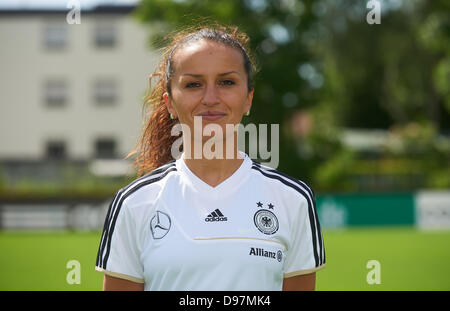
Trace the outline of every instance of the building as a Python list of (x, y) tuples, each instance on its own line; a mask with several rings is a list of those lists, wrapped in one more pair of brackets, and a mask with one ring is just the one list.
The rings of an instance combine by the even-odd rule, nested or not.
[(149, 28), (135, 20), (132, 14), (135, 4), (104, 4), (81, 9), (79, 13), (80, 23), (69, 24), (67, 17), (70, 12), (73, 21), (73, 10), (69, 8), (47, 9), (14, 7), (0, 8), (0, 160), (7, 171), (10, 163), (47, 163), (53, 160), (74, 161), (90, 161), (98, 159), (123, 159), (134, 147), (138, 138), (142, 121), (142, 103), (148, 84), (148, 77), (154, 70), (160, 56), (148, 46)]

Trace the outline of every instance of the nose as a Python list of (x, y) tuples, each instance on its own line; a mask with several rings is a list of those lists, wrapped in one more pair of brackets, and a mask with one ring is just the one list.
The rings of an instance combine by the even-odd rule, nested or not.
[(202, 104), (207, 105), (214, 105), (218, 103), (219, 103), (218, 91), (217, 90), (215, 85), (214, 84), (210, 84), (205, 88), (205, 92), (204, 92), (202, 100)]

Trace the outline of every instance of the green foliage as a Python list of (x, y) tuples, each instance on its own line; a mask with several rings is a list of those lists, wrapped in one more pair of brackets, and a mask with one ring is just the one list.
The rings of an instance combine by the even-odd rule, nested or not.
[(355, 186), (352, 181), (347, 178), (345, 178), (352, 165), (355, 158), (355, 154), (348, 150), (343, 150), (333, 155), (333, 157), (319, 166), (315, 175), (315, 184), (320, 185), (320, 191), (336, 191), (336, 189), (343, 191), (347, 190), (347, 191), (355, 189)]
[(440, 136), (434, 124), (430, 122), (425, 122), (421, 124), (413, 123), (397, 129), (394, 134), (400, 138), (399, 141), (401, 142), (395, 150), (390, 150), (392, 154), (399, 154), (404, 157), (406, 156), (415, 160), (415, 169), (420, 170), (424, 178), (424, 187), (429, 188), (436, 188), (445, 189), (450, 187), (450, 140), (444, 136)]
[(433, 81), (437, 91), (442, 95), (444, 102), (444, 107), (448, 113), (450, 110), (450, 56), (447, 58), (442, 60), (437, 64), (435, 69), (433, 73)]
[(0, 189), (0, 200), (25, 199), (35, 200), (56, 198), (67, 199), (85, 198), (96, 199), (94, 198), (102, 199), (112, 197), (118, 190), (131, 182), (136, 176), (128, 176), (115, 178), (97, 177), (89, 174), (76, 176), (78, 178), (71, 178), (67, 176), (62, 180), (56, 181), (46, 181), (36, 182), (36, 180), (25, 178), (13, 184), (4, 184)]
[(2, 190), (5, 186), (5, 177), (4, 179), (2, 168), (0, 164), (0, 191), (2, 191)]

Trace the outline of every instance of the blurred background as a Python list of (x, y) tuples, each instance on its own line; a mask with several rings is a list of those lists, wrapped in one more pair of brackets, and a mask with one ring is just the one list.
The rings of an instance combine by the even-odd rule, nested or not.
[[(0, 290), (100, 290), (103, 276), (93, 269), (107, 207), (114, 193), (136, 177), (130, 160), (124, 158), (134, 147), (141, 131), (143, 98), (148, 87), (148, 78), (159, 61), (165, 35), (176, 29), (208, 20), (236, 25), (249, 35), (259, 70), (256, 76), (252, 114), (244, 120), (257, 124), (280, 124), (279, 150), (280, 158), (278, 169), (311, 185), (316, 193), (317, 209), (324, 234), (327, 267), (317, 273), (317, 290), (450, 290), (450, 92), (450, 2), (443, 0), (230, 0), (224, 1), (202, 0), (1, 0), (0, 5), (0, 272)], [(81, 275), (79, 282), (70, 281), (75, 268), (68, 262), (78, 261)], [(377, 271), (368, 263), (373, 260), (380, 264)]]

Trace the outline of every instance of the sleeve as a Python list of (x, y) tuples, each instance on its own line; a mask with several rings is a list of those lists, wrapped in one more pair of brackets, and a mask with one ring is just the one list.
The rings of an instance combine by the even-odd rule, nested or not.
[(284, 270), (284, 278), (287, 278), (299, 275), (308, 274), (317, 271), (325, 266), (325, 253), (322, 234), (318, 217), (315, 206), (315, 200), (313, 192), (305, 193), (305, 198), (301, 200), (301, 204), (300, 209), (297, 209), (297, 215), (293, 217), (295, 222), (292, 226), (290, 249), (288, 249)]
[(143, 266), (140, 260), (140, 251), (138, 233), (139, 227), (137, 226), (136, 217), (127, 205), (127, 201), (124, 196), (120, 191), (116, 195), (111, 203), (106, 217), (97, 257), (96, 270), (111, 276), (128, 280), (140, 283), (144, 283), (143, 270)]

